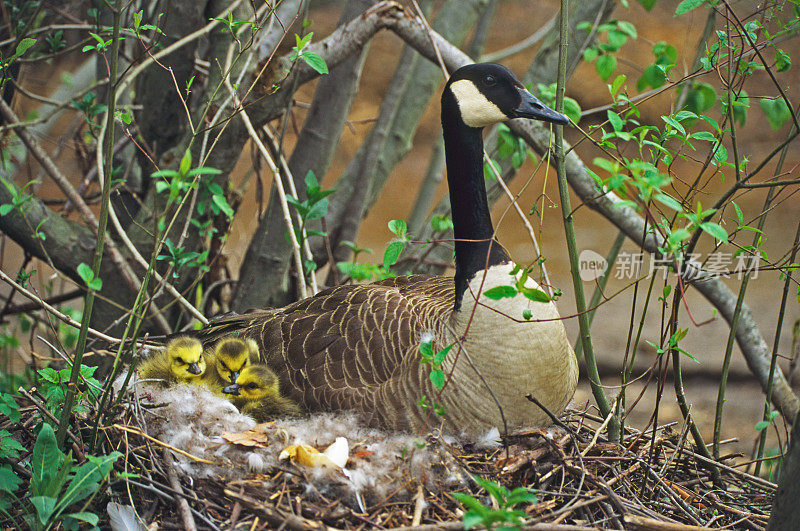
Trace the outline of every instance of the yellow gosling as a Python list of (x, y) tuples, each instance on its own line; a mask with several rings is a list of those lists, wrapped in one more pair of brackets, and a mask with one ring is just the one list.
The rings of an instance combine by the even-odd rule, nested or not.
[(201, 383), (201, 379), (206, 369), (206, 364), (203, 354), (203, 347), (199, 340), (186, 336), (176, 338), (168, 342), (164, 351), (156, 353), (142, 363), (138, 370), (139, 379), (160, 380), (163, 386), (167, 386), (177, 383), (188, 383), (197, 385)]
[(251, 416), (257, 421), (262, 422), (274, 419), (278, 417), (299, 417), (304, 415), (303, 410), (296, 404), (280, 393), (278, 378), (274, 372), (265, 365), (249, 365), (242, 370), (235, 383), (227, 386), (222, 390), (241, 413)]
[(211, 353), (207, 354), (208, 360), (208, 369), (203, 376), (203, 382), (217, 393), (225, 386), (235, 383), (242, 370), (249, 365), (251, 361), (259, 360), (259, 351), (256, 342), (251, 339), (227, 338), (218, 342)]

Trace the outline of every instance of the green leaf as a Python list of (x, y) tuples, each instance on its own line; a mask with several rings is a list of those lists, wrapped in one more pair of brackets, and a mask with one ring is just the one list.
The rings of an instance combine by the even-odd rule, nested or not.
[(662, 192), (658, 192), (654, 198), (668, 207), (678, 212), (682, 212), (683, 208), (680, 202), (668, 195)]
[(0, 205), (0, 217), (7, 215), (7, 214), (13, 210), (13, 205), (11, 204), (2, 204), (4, 205)]
[(77, 267), (76, 271), (81, 278), (89, 288), (93, 290), (98, 291), (102, 288), (102, 280), (95, 277), (93, 271), (91, 267), (84, 263), (80, 263)]
[(391, 241), (388, 245), (384, 253), (383, 258), (383, 264), (386, 268), (390, 267), (396, 263), (404, 247), (405, 243), (401, 241)]
[(701, 131), (696, 133), (692, 133), (690, 136), (691, 138), (701, 140), (713, 142), (717, 140), (715, 136), (710, 132), (706, 131)]
[[(580, 121), (582, 112), (581, 108), (577, 101), (569, 97), (565, 97), (563, 101), (563, 107), (562, 112), (576, 124)], [(516, 151), (514, 155), (521, 154), (520, 151)], [(520, 161), (520, 166), (522, 161)]]
[(546, 293), (541, 290), (534, 288), (530, 288), (523, 286), (517, 287), (521, 293), (527, 298), (535, 302), (540, 302), (544, 303), (552, 301), (551, 299)]
[(666, 77), (662, 68), (654, 64), (650, 64), (644, 71), (642, 75), (637, 82), (637, 90), (641, 92), (648, 87), (651, 87), (655, 89), (661, 87), (666, 81)]
[(704, 0), (683, 0), (677, 7), (675, 12), (675, 16), (679, 16), (695, 9), (701, 5), (706, 1)]
[[(31, 493), (35, 495), (46, 494), (43, 490), (47, 488), (52, 480), (55, 476), (63, 460), (63, 454), (58, 447), (53, 429), (48, 423), (43, 423), (35, 442), (32, 454), (31, 469), (32, 476), (30, 482), (30, 487)], [(47, 493), (56, 495), (59, 493)]]
[(323, 217), (327, 214), (329, 205), (327, 199), (321, 199), (312, 206), (309, 210), (305, 217), (306, 220), (312, 220), (319, 219)]
[(436, 215), (431, 218), (431, 226), (435, 231), (439, 232), (448, 230), (453, 228), (453, 224), (451, 219), (445, 215)]
[(454, 345), (451, 344), (443, 349), (436, 353), (433, 358), (433, 362), (436, 366), (440, 366), (444, 361), (447, 355), (450, 351)]
[(530, 320), (532, 317), (532, 312), (530, 309), (526, 308), (524, 309), (523, 310), (522, 315), (523, 319), (528, 320)]
[(311, 52), (304, 52), (301, 56), (302, 58), (309, 66), (320, 74), (328, 74), (329, 72), (328, 68), (324, 60), (318, 54)]
[(215, 205), (218, 206), (221, 211), (225, 213), (228, 218), (232, 218), (234, 214), (233, 210), (228, 203), (225, 197), (222, 195), (214, 194), (216, 195), (212, 195), (212, 200)]
[(179, 171), (180, 175), (187, 175), (187, 174), (191, 168), (191, 153), (189, 149), (187, 149), (184, 154), (180, 162)]
[(12, 395), (5, 392), (4, 394), (0, 395), (0, 413), (5, 414), (12, 423), (20, 422), (21, 417), (19, 410), (19, 406)]
[(462, 520), (462, 524), (465, 530), (467, 531), (484, 523), (484, 517), (480, 514), (476, 512), (472, 511), (467, 511), (463, 516)]
[(765, 420), (762, 420), (755, 424), (755, 430), (760, 432), (767, 428), (769, 426), (770, 422)]
[(740, 207), (736, 203), (732, 201), (731, 203), (733, 206), (737, 215), (738, 225), (739, 226), (743, 225), (743, 213)]
[(87, 462), (80, 466), (76, 471), (75, 475), (69, 484), (63, 495), (59, 500), (57, 508), (59, 512), (84, 499), (95, 492), (100, 488), (100, 484), (107, 479), (115, 461), (123, 454), (114, 450), (111, 454), (103, 456), (95, 456), (87, 455)]
[(10, 493), (16, 491), (22, 481), (13, 470), (10, 465), (2, 465), (0, 468), (0, 491), (8, 492)]
[(217, 168), (205, 167), (199, 167), (188, 171), (186, 174), (187, 177), (194, 177), (195, 175), (216, 174), (220, 174), (223, 172)]
[(32, 38), (23, 38), (19, 43), (16, 48), (16, 50), (12, 58), (16, 58), (20, 57), (32, 46), (36, 43), (36, 39)]
[(609, 121), (615, 131), (621, 131), (624, 125), (623, 121), (618, 114), (611, 110), (607, 110), (607, 116)]
[(622, 32), (626, 34), (633, 39), (637, 39), (637, 31), (635, 27), (632, 23), (620, 19), (617, 23), (617, 29)]
[[(711, 109), (716, 101), (716, 93), (714, 87), (706, 83), (694, 82), (688, 89), (684, 108), (699, 114)], [(684, 90), (682, 87), (680, 90)]]
[(617, 62), (616, 58), (612, 55), (606, 54), (598, 57), (595, 65), (597, 71), (601, 78), (605, 81), (609, 78), (616, 68)]
[(47, 496), (34, 496), (29, 499), (36, 509), (41, 524), (46, 525), (55, 510), (57, 500), (55, 498)]
[(399, 237), (405, 238), (407, 232), (407, 226), (404, 220), (399, 219), (388, 221), (388, 227), (390, 231)]
[(610, 30), (607, 35), (609, 43), (612, 46), (617, 49), (624, 45), (627, 41), (628, 37), (625, 33), (615, 30)]
[(451, 493), (452, 497), (456, 499), (460, 503), (472, 511), (487, 516), (490, 510), (473, 497), (467, 494), (461, 493)]
[(11, 435), (7, 430), (0, 430), (0, 457), (5, 458), (11, 458), (18, 459), (21, 452), (25, 451), (25, 448), (15, 439)]
[(504, 298), (508, 298), (516, 296), (518, 292), (514, 286), (501, 285), (483, 291), (483, 295), (488, 298), (494, 300), (498, 300)]
[(783, 72), (788, 70), (791, 66), (791, 59), (790, 55), (781, 49), (777, 48), (775, 50), (775, 67), (777, 72)]
[(705, 232), (709, 234), (718, 240), (724, 243), (728, 242), (727, 232), (719, 224), (712, 222), (704, 222), (700, 224), (700, 228)]
[(92, 526), (96, 526), (99, 522), (99, 516), (94, 513), (88, 512), (81, 512), (77, 513), (70, 513), (67, 517), (87, 523)]
[(656, 4), (657, 0), (638, 0), (641, 5), (647, 10), (645, 11), (650, 11), (654, 6)]
[(616, 76), (616, 77), (611, 86), (610, 91), (612, 97), (616, 98), (616, 96), (625, 82), (627, 77), (623, 74)]
[(583, 55), (584, 59), (587, 63), (591, 63), (593, 61), (597, 58), (599, 52), (598, 48), (594, 47), (589, 47), (584, 50)]
[[(741, 90), (738, 97), (733, 100), (732, 109), (733, 119), (742, 126), (746, 124), (747, 109), (750, 106), (747, 91)], [(762, 102), (767, 100), (761, 100)]]
[(791, 119), (792, 114), (785, 101), (781, 98), (774, 99), (760, 99), (760, 105), (767, 118), (772, 129), (777, 130), (781, 128), (785, 123)]
[(429, 377), (430, 381), (436, 388), (441, 390), (443, 388), (445, 381), (445, 376), (444, 372), (440, 369), (435, 369), (430, 372)]

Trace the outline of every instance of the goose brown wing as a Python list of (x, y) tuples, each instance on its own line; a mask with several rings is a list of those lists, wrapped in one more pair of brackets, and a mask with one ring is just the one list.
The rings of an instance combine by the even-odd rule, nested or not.
[(283, 392), (309, 410), (357, 409), (366, 412), (380, 407), (380, 399), (390, 394), (395, 380), (402, 379), (409, 371), (418, 372), (418, 357), (409, 355), (418, 351), (421, 334), (426, 331), (441, 332), (442, 325), (452, 310), (454, 298), (453, 278), (433, 276), (414, 275), (393, 278), (371, 284), (339, 286), (283, 308), (218, 319), (211, 326), (214, 335), (232, 333), (253, 337), (259, 344), (264, 361), (280, 376)]

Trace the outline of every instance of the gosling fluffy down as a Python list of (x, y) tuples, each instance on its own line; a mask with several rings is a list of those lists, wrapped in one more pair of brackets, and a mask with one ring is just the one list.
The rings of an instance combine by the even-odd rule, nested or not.
[(252, 362), (259, 359), (259, 350), (256, 342), (251, 339), (244, 340), (232, 337), (223, 339), (216, 343), (212, 351), (207, 354), (208, 367), (203, 376), (203, 382), (215, 391), (220, 391), (224, 387), (235, 383), (242, 370)]
[(265, 365), (251, 365), (244, 368), (234, 383), (222, 389), (222, 391), (242, 413), (252, 417), (259, 422), (263, 422), (283, 417), (301, 417), (304, 413), (298, 405), (280, 393), (279, 382), (277, 375)]
[(168, 386), (178, 383), (186, 383), (199, 384), (206, 368), (202, 344), (195, 338), (182, 336), (169, 341), (164, 350), (156, 351), (148, 358), (143, 361), (137, 371), (140, 379), (158, 380), (161, 385)]

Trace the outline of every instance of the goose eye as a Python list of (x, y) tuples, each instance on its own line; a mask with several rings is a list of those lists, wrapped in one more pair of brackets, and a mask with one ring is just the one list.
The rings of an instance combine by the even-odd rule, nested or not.
[(180, 357), (176, 357), (175, 360), (177, 362), (180, 364), (184, 364), (185, 363), (183, 359)]
[(492, 86), (496, 84), (496, 80), (493, 76), (489, 75), (488, 75), (484, 77), (483, 82), (484, 84), (488, 86)]
[(254, 383), (249, 383), (245, 385), (245, 388), (249, 390), (253, 390), (257, 388), (258, 386)]
[(230, 370), (225, 362), (220, 361), (220, 362), (222, 366), (225, 370), (230, 371)]

